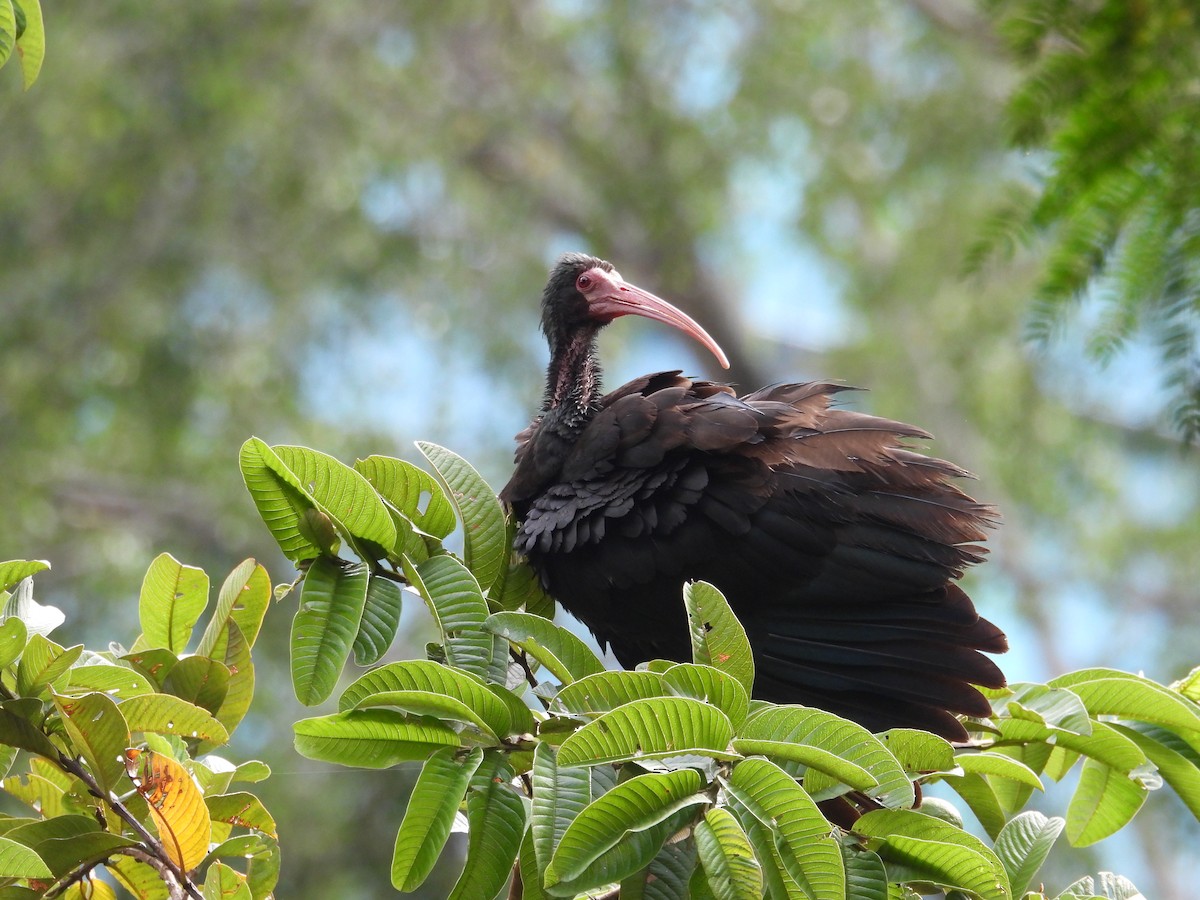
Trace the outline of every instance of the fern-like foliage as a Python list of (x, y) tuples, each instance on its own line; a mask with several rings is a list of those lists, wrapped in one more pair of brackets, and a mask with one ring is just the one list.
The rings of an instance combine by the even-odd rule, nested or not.
[(1030, 232), (1047, 236), (1050, 242), (1031, 322), (1032, 336), (1043, 338), (1081, 296), (1095, 294), (1106, 306), (1090, 345), (1099, 360), (1112, 355), (1131, 334), (1142, 329), (1157, 343), (1177, 426), (1187, 441), (1200, 439), (1200, 128), (1200, 7), (1192, 0), (1157, 0), (1151, 4), (1126, 0), (992, 0), (990, 5), (999, 32), (1024, 68), (1024, 76), (1008, 102), (1013, 142), (1020, 149), (1050, 152), (1051, 165), (1034, 197), (1015, 196), (993, 218), (967, 262), (972, 265)]

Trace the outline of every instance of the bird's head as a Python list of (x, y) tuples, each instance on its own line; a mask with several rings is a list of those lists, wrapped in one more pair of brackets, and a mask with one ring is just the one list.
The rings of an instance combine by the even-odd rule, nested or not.
[(729, 368), (728, 359), (716, 341), (693, 319), (666, 301), (625, 281), (608, 261), (579, 253), (569, 253), (562, 256), (552, 271), (543, 294), (542, 309), (542, 329), (553, 346), (582, 331), (594, 331), (623, 315), (636, 315), (655, 320), (674, 327), (700, 343), (713, 353), (723, 368)]

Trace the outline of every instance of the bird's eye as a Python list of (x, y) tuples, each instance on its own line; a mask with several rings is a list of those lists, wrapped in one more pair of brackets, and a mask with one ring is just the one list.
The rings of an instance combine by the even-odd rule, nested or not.
[(592, 277), (585, 273), (577, 277), (576, 286), (579, 291), (586, 291), (592, 284)]

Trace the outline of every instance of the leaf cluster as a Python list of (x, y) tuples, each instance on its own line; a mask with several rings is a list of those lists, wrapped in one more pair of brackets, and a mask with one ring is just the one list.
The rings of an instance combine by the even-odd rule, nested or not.
[[(358, 661), (379, 659), (394, 635), (396, 610), (371, 606), (372, 584), (405, 582), (428, 605), (440, 633), (426, 660), (390, 661), (359, 676), (340, 694), (337, 712), (296, 722), (295, 748), (309, 758), (371, 769), (419, 760), (423, 766), (397, 832), (391, 875), (396, 890), (414, 891), (428, 878), (454, 827), (468, 831), (466, 863), (450, 897), (554, 897), (881, 898), (956, 891), (983, 898), (1042, 896), (1035, 875), (1062, 832), (1074, 846), (1091, 845), (1127, 825), (1152, 789), (1168, 784), (1200, 819), (1200, 693), (1193, 682), (1169, 688), (1127, 673), (1099, 668), (992, 693), (994, 714), (968, 724), (973, 740), (959, 747), (924, 732), (898, 728), (880, 735), (819, 709), (753, 700), (754, 662), (747, 636), (718, 590), (700, 582), (684, 588), (694, 653), (692, 662), (650, 661), (635, 671), (611, 671), (576, 635), (551, 621), (553, 608), (524, 564), (509, 553), (513, 525), (475, 469), (442, 447), (419, 443), (437, 477), (399, 460), (371, 457), (350, 467), (303, 447), (270, 447), (253, 438), (243, 446), (242, 469), (249, 490), (274, 536), (305, 572), (291, 641), (296, 695), (312, 704), (330, 696), (353, 648), (369, 646)], [(1078, 765), (1081, 772), (1065, 821), (1025, 809), (1045, 777), (1060, 780)], [(947, 784), (983, 824), (988, 840), (969, 834), (952, 804), (923, 798), (924, 785)], [(1084, 878), (1055, 896), (1134, 896), (1129, 882), (1107, 874), (1101, 888)], [(454, 512), (464, 528), (461, 558), (440, 543), (454, 526)]]
[(1200, 114), (1200, 98), (1195, 90), (1200, 54), (1200, 10), (1188, 0), (1169, 0), (1148, 4), (1111, 0), (1087, 5), (1061, 0), (993, 0), (992, 7), (998, 29), (1025, 71), (1008, 104), (1014, 144), (1027, 151), (1049, 151), (1050, 166), (1036, 191), (1014, 191), (1007, 206), (999, 209), (972, 256), (974, 264), (1015, 233), (1044, 233), (1050, 237), (1032, 322), (1034, 336), (1046, 337), (1071, 305), (1094, 290), (1103, 303), (1103, 316), (1091, 335), (1091, 350), (1100, 360), (1110, 357), (1137, 329), (1145, 329), (1158, 346), (1180, 429), (1189, 441), (1200, 436), (1200, 194), (1200, 143), (1194, 126)]
[(212, 752), (225, 745), (252, 703), (255, 676), (250, 654), (271, 596), (268, 573), (252, 559), (241, 563), (226, 579), (194, 652), (186, 652), (209, 600), (209, 577), (163, 553), (149, 566), (139, 598), (141, 633), (128, 649), (114, 645), (102, 653), (56, 643), (48, 635), (65, 620), (61, 611), (34, 601), (32, 576), (49, 565), (41, 561), (0, 562), (0, 769), (3, 792), (30, 809), (26, 815), (0, 815), (0, 897), (114, 897), (114, 880), (139, 900), (202, 896), (259, 900), (270, 897), (279, 878), (280, 856), (274, 820), (254, 794), (233, 787), (238, 783), (262, 781), (270, 772), (260, 761), (236, 765)]

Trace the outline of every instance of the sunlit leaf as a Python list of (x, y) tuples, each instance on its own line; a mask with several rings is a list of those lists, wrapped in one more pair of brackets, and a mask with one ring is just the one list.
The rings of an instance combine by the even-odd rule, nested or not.
[(661, 676), (664, 685), (673, 695), (690, 697), (712, 704), (725, 713), (737, 731), (746, 720), (749, 708), (749, 698), (742, 684), (735, 678), (726, 672), (711, 666), (696, 664), (680, 664), (666, 670)]
[(690, 698), (663, 697), (636, 700), (603, 714), (568, 737), (559, 748), (558, 761), (560, 765), (590, 765), (641, 758), (662, 758), (694, 753), (719, 758), (734, 758), (727, 750), (734, 730), (728, 718), (720, 710)]
[(542, 617), (522, 612), (500, 612), (488, 617), (483, 626), (485, 630), (505, 638), (539, 661), (564, 684), (569, 684), (576, 679), (604, 671), (603, 663), (581, 639), (566, 629)]
[(440, 541), (453, 531), (456, 523), (454, 508), (437, 479), (418, 467), (404, 460), (381, 456), (372, 456), (356, 461), (354, 468), (364, 475), (380, 495), (410, 522), (422, 531)]
[(509, 557), (509, 547), (506, 542), (506, 525), (503, 510), (495, 493), (474, 468), (461, 457), (445, 448), (428, 442), (418, 441), (416, 447), (429, 461), (446, 487), (447, 492), (463, 523), (465, 562), (483, 590), (488, 590), (500, 574)]
[(45, 35), (40, 0), (19, 0), (25, 16), (25, 29), (16, 43), (16, 49), (21, 59), (23, 86), (27, 91), (37, 79), (41, 69), (45, 53)]
[(320, 510), (332, 518), (338, 530), (351, 540), (367, 541), (387, 551), (393, 548), (397, 540), (395, 524), (376, 491), (360, 473), (329, 455), (301, 446), (279, 445), (271, 448), (279, 459), (297, 478), (307, 494), (316, 501)]
[(300, 720), (294, 726), (296, 751), (307, 758), (366, 768), (386, 768), (403, 761), (424, 760), (441, 747), (459, 747), (459, 737), (451, 728), (429, 720), (416, 720), (396, 711), (384, 709), (357, 710)]
[(1020, 897), (1029, 888), (1065, 825), (1064, 820), (1058, 817), (1048, 818), (1037, 811), (1027, 811), (1017, 816), (1004, 826), (995, 842), (995, 853), (1006, 869), (1014, 897)]
[(228, 740), (228, 731), (214, 715), (207, 710), (173, 695), (163, 694), (149, 694), (131, 698), (122, 702), (119, 708), (132, 733), (149, 732), (222, 744)]
[(917, 873), (918, 880), (975, 893), (984, 900), (1008, 900), (1012, 896), (1005, 870), (994, 852), (973, 835), (938, 819), (910, 811), (889, 809), (870, 812), (858, 819), (853, 828), (855, 833), (877, 839), (869, 842), (868, 846), (880, 854), (886, 864), (895, 861)]
[(1068, 807), (1066, 825), (1068, 840), (1075, 846), (1087, 846), (1109, 836), (1124, 827), (1140, 809), (1148, 793), (1147, 787), (1125, 774), (1090, 758), (1085, 760), (1078, 784)]
[(477, 580), (463, 563), (449, 555), (439, 555), (415, 564), (406, 558), (404, 562), (405, 574), (413, 588), (424, 598), (438, 625), (449, 664), (485, 679), (494, 673), (497, 654), (497, 638), (482, 628), (489, 612)]
[(467, 708), (465, 713), (456, 713), (452, 718), (469, 715), (464, 721), (474, 722), (496, 735), (507, 735), (511, 725), (511, 716), (507, 706), (477, 677), (431, 661), (411, 660), (387, 664), (362, 675), (344, 691), (339, 701), (339, 707), (342, 711), (364, 706), (386, 705), (390, 695), (401, 693), (425, 693), (450, 699)]
[(201, 656), (189, 656), (182, 659), (170, 669), (163, 681), (163, 690), (215, 714), (221, 707), (228, 695), (231, 672), (224, 663)]
[(54, 684), (60, 679), (69, 680), (68, 670), (80, 657), (83, 651), (83, 645), (64, 648), (40, 634), (34, 634), (27, 643), (18, 665), (16, 683), (17, 693), (25, 697), (33, 697), (38, 695), (48, 686)]
[(734, 816), (725, 808), (712, 808), (707, 811), (704, 818), (696, 825), (694, 835), (699, 858), (707, 879), (708, 885), (716, 900), (760, 900), (763, 890), (763, 875), (750, 840)]
[(768, 760), (748, 759), (735, 764), (731, 777), (721, 780), (725, 791), (745, 810), (770, 832), (784, 870), (813, 900), (843, 900), (845, 889), (845, 875), (840, 850), (830, 834), (828, 823), (810, 796), (781, 768)]
[(692, 645), (693, 661), (698, 664), (709, 665), (733, 676), (743, 687), (748, 695), (753, 692), (754, 666), (752, 650), (744, 629), (719, 590), (704, 582), (691, 582), (684, 587), (684, 600), (687, 611)]
[(21, 619), (16, 617), (12, 617), (4, 620), (0, 625), (0, 667), (7, 667), (19, 657), (25, 649), (28, 638), (28, 633), (25, 625)]
[(225, 649), (223, 642), (227, 636), (227, 626), (230, 621), (236, 623), (241, 630), (249, 646), (253, 646), (270, 600), (271, 590), (270, 580), (265, 568), (252, 559), (247, 559), (234, 568), (221, 587), (215, 609), (197, 647), (197, 654), (225, 661)]
[(206, 870), (202, 893), (204, 900), (253, 900), (250, 889), (246, 882), (245, 876), (225, 864), (218, 861), (211, 864)]
[(144, 578), (139, 599), (139, 620), (144, 638), (150, 647), (161, 647), (178, 654), (186, 649), (194, 627), (208, 602), (209, 578), (202, 569), (182, 564), (168, 553), (162, 553), (152, 562)]
[(74, 755), (82, 756), (102, 791), (109, 792), (114, 788), (124, 772), (122, 753), (130, 743), (130, 729), (116, 703), (106, 694), (91, 693), (76, 697), (52, 696), (59, 712)]
[(1140, 676), (1108, 669), (1085, 669), (1051, 680), (1050, 686), (1068, 689), (1080, 698), (1092, 716), (1110, 715), (1162, 725), (1167, 728), (1200, 731), (1200, 707), (1179, 694)]
[(298, 701), (309, 706), (315, 705), (330, 697), (347, 661), (362, 617), (367, 595), (368, 571), (365, 563), (352, 564), (322, 556), (312, 562), (304, 581), (299, 609), (294, 618), (291, 637), (291, 670), (293, 687)]
[(65, 614), (58, 608), (38, 603), (33, 597), (33, 583), (31, 578), (26, 578), (19, 583), (5, 602), (0, 617), (5, 619), (13, 617), (19, 618), (24, 624), (29, 635), (39, 634), (43, 636), (48, 635), (65, 622)]
[(7, 591), (26, 578), (42, 571), (50, 569), (50, 563), (43, 560), (13, 560), (11, 561), (0, 562), (0, 591)]
[(880, 740), (900, 763), (907, 774), (918, 774), (950, 770), (955, 766), (954, 749), (950, 742), (936, 735), (915, 729), (903, 728), (894, 728), (878, 735)]
[(127, 768), (139, 792), (146, 800), (168, 857), (185, 872), (195, 868), (207, 855), (211, 834), (210, 817), (202, 795), (186, 769), (170, 757), (148, 750), (128, 749), (125, 754)]
[(307, 527), (301, 527), (307, 510), (318, 510), (318, 505), (299, 480), (266, 443), (253, 436), (243, 444), (240, 451), (240, 465), (243, 479), (259, 513), (285, 555), (294, 562), (318, 557), (323, 549)]
[[(640, 832), (660, 823), (683, 807), (705, 802), (708, 798), (698, 793), (704, 785), (702, 777), (692, 768), (663, 773), (647, 773), (621, 783), (583, 809), (570, 823), (559, 841), (545, 875), (547, 889), (560, 881), (577, 880), (599, 856), (632, 833)], [(630, 873), (605, 873), (614, 879)]]
[(120, 700), (153, 692), (155, 687), (148, 678), (125, 666), (97, 663), (99, 664), (75, 665), (70, 670), (70, 682), (63, 688), (62, 693), (72, 695), (91, 692), (101, 692)]
[(605, 671), (583, 677), (564, 686), (554, 695), (555, 706), (574, 714), (586, 714), (603, 713), (634, 700), (667, 695), (667, 689), (660, 674), (647, 671)]
[(277, 837), (275, 820), (266, 809), (259, 798), (247, 792), (234, 792), (234, 793), (206, 796), (205, 801), (216, 833), (217, 822), (229, 827), (237, 827), (251, 829), (261, 832), (272, 838)]
[(1137, 730), (1115, 724), (1117, 730), (1138, 745), (1158, 771), (1196, 818), (1200, 821), (1200, 748), (1193, 747), (1176, 734), (1154, 726), (1141, 726)]
[[(841, 758), (866, 771), (878, 783), (874, 788), (862, 788), (887, 806), (911, 806), (915, 797), (911, 781), (897, 760), (878, 738), (861, 726), (824, 711), (800, 706), (779, 706), (768, 708), (751, 716), (738, 734), (739, 740), (786, 742), (812, 746)], [(845, 792), (837, 783), (843, 775), (861, 785), (860, 777), (847, 769), (839, 769), (840, 776), (824, 770), (819, 756), (812, 756), (805, 764), (811, 766), (804, 777), (805, 787), (816, 799), (827, 799)], [(784, 765), (785, 770), (794, 773), (794, 768)]]
[(391, 883), (398, 891), (413, 892), (425, 881), (441, 853), (470, 780), (483, 759), (483, 751), (477, 748), (461, 759), (453, 748), (444, 748), (435, 752), (427, 759), (415, 784), (396, 838), (391, 868)]

